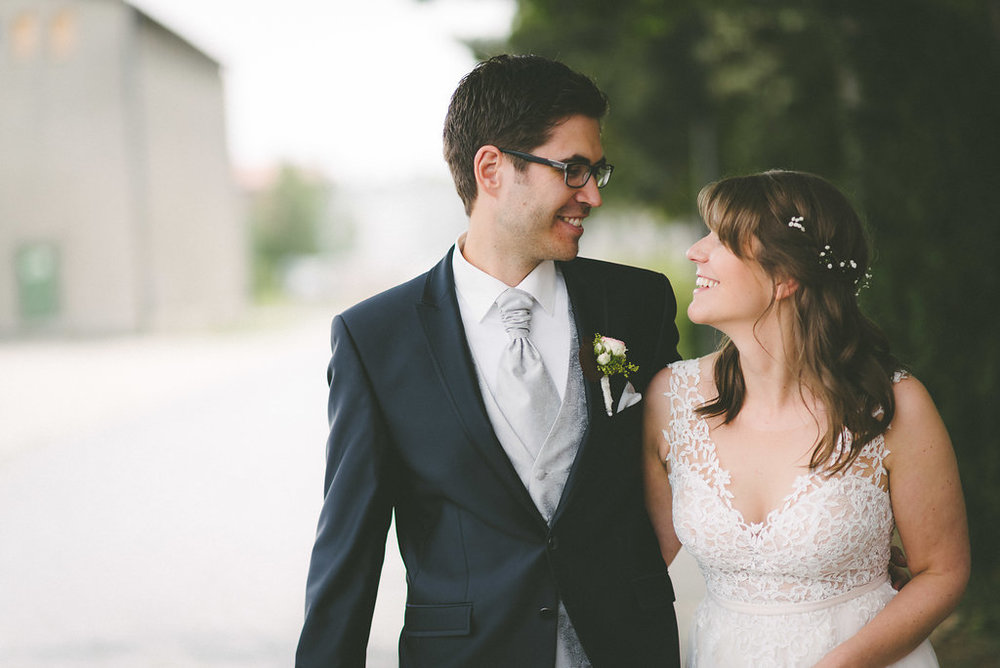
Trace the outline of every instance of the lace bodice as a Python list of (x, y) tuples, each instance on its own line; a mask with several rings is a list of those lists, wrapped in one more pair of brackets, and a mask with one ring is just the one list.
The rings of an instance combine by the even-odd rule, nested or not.
[(699, 563), (709, 593), (722, 600), (759, 605), (813, 602), (838, 596), (867, 583), (886, 578), (891, 535), (894, 523), (883, 464), (888, 452), (882, 436), (871, 441), (847, 469), (831, 477), (807, 470), (797, 477), (791, 493), (760, 523), (748, 523), (733, 505), (729, 473), (721, 467), (706, 421), (693, 411), (706, 401), (699, 389), (700, 373), (698, 360), (687, 360), (671, 365), (672, 373), (666, 396), (671, 405), (671, 419), (663, 433), (669, 445), (668, 463), (673, 500), (673, 521), (677, 537)]

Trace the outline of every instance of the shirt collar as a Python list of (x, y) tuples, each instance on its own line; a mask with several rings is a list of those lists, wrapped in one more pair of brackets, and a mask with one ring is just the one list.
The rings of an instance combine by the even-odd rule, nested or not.
[[(462, 254), (465, 238), (464, 232), (456, 242), (453, 257), (453, 267), (455, 278), (456, 290), (469, 308), (476, 321), (481, 322), (487, 315), (501, 293), (509, 287), (501, 281), (469, 263)], [(525, 277), (516, 287), (531, 295), (548, 314), (554, 313), (556, 299), (557, 277), (555, 263), (550, 260), (542, 262)]]

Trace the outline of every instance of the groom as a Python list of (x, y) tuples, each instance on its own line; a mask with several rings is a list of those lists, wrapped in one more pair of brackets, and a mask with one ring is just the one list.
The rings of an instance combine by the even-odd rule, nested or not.
[[(325, 496), (308, 577), (306, 615), (296, 657), (297, 667), (363, 666), (388, 529), (393, 511), (401, 555), (407, 571), (407, 603), (399, 647), (399, 665), (488, 667), (675, 666), (679, 660), (672, 587), (644, 508), (641, 473), (641, 392), (651, 375), (678, 357), (674, 294), (664, 275), (577, 257), (579, 237), (613, 170), (604, 158), (599, 125), (607, 100), (589, 79), (554, 61), (534, 56), (499, 56), (479, 64), (454, 92), (445, 123), (445, 155), (469, 218), (468, 231), (430, 272), (348, 309), (333, 320)], [(579, 350), (591, 348), (596, 333), (623, 340), (636, 373), (610, 376), (610, 402), (606, 404), (599, 372)]]

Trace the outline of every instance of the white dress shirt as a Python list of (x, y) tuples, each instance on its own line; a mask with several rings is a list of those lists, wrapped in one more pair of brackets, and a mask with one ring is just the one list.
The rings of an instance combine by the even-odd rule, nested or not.
[[(495, 301), (509, 286), (470, 264), (462, 254), (464, 234), (456, 243), (453, 255), (453, 266), (459, 309), (474, 362), (487, 413), (500, 443), (536, 505), (547, 522), (551, 521), (575, 457), (576, 448), (549, 437), (538, 455), (531, 455), (509, 425), (495, 399), (497, 372), (508, 338)], [(558, 391), (561, 402), (566, 400), (569, 378), (571, 330), (569, 300), (564, 278), (553, 261), (543, 261), (516, 286), (533, 297), (529, 335)], [(591, 666), (564, 607), (560, 600), (554, 668), (587, 668)], [(571, 396), (581, 401), (582, 388), (578, 388)], [(567, 407), (562, 406), (556, 426)]]
[[(510, 286), (470, 264), (463, 256), (464, 234), (456, 243), (453, 255), (453, 266), (459, 308), (468, 342), (479, 373), (491, 392), (495, 393), (497, 372), (502, 352), (509, 341), (495, 302), (500, 294)], [(532, 308), (529, 338), (541, 355), (543, 362), (559, 393), (560, 400), (564, 399), (568, 373), (570, 331), (568, 295), (563, 277), (552, 261), (543, 261), (515, 287), (531, 295), (536, 300)]]

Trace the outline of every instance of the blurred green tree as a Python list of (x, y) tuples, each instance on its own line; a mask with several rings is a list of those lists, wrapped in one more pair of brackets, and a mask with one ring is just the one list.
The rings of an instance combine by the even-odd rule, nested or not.
[(691, 217), (696, 190), (717, 177), (772, 168), (799, 169), (819, 173), (843, 187), (869, 222), (876, 251), (873, 285), (863, 298), (867, 311), (885, 328), (898, 354), (933, 393), (956, 444), (968, 506), (973, 553), (973, 578), (960, 610), (960, 636), (951, 665), (974, 665), (977, 642), (1000, 636), (1000, 609), (994, 592), (1000, 589), (1000, 540), (994, 528), (1000, 524), (1000, 412), (994, 408), (998, 380), (1000, 218), (992, 195), (1000, 184), (1000, 131), (1000, 3), (995, 0), (911, 0), (901, 3), (875, 3), (864, 0), (776, 0), (766, 3), (683, 0), (518, 0), (513, 32), (506, 44), (473, 44), (480, 57), (503, 51), (549, 55), (592, 75), (612, 100), (605, 130), (605, 148), (616, 164), (616, 196), (657, 208), (670, 217)]
[(263, 297), (280, 292), (283, 270), (288, 262), (297, 257), (317, 254), (321, 251), (322, 229), (330, 195), (330, 186), (324, 179), (316, 177), (293, 165), (283, 165), (279, 169), (274, 181), (265, 188), (251, 195), (249, 213), (253, 251), (253, 280), (254, 294)]

